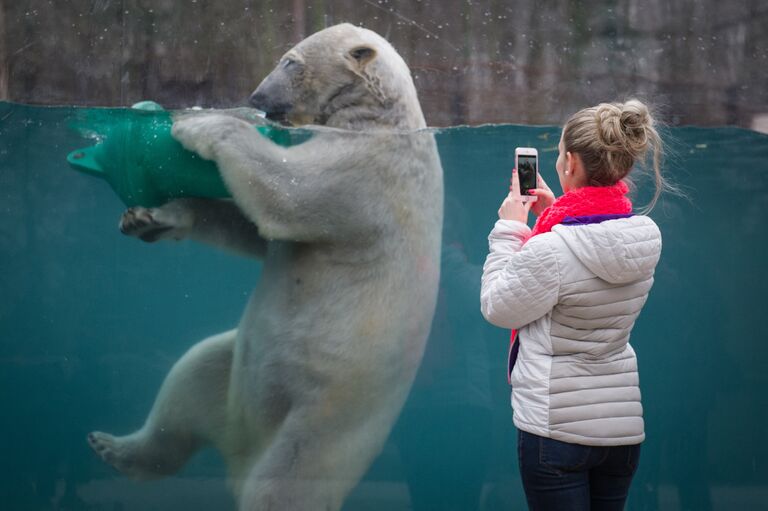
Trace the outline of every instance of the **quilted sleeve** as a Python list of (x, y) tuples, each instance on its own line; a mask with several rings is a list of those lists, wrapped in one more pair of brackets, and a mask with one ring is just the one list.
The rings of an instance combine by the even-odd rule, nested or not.
[(484, 266), (481, 287), (481, 310), (483, 315), (490, 323), (503, 328), (517, 329), (547, 314), (555, 305), (559, 296), (560, 278), (557, 257), (545, 233), (530, 239), (531, 231), (524, 223), (514, 221), (499, 220), (489, 235), (489, 245), (490, 251)]

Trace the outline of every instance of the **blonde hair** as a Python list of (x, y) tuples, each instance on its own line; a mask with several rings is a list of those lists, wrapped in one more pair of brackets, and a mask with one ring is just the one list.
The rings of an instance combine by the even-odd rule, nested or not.
[(637, 99), (631, 99), (625, 102), (602, 103), (594, 107), (583, 109), (569, 118), (563, 129), (563, 141), (566, 152), (576, 153), (581, 157), (588, 179), (587, 186), (610, 186), (627, 177), (637, 161), (645, 166), (648, 151), (652, 151), (652, 165), (656, 187), (654, 196), (643, 212), (651, 211), (662, 191), (672, 187), (661, 174), (661, 163), (664, 151), (661, 138), (656, 128), (656, 123), (647, 106)]

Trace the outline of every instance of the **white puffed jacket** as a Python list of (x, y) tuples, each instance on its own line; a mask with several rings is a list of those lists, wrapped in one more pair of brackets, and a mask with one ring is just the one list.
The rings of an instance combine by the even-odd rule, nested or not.
[(531, 237), (531, 230), (523, 222), (498, 220), (489, 236), (490, 252), (485, 263), (481, 291), (481, 310), (486, 320), (500, 327), (519, 330), (520, 353), (511, 376), (514, 422), (517, 428), (538, 435), (576, 444), (599, 446), (631, 445), (642, 442), (645, 437), (636, 355), (629, 343), (630, 333), (647, 298), (661, 250), (661, 234), (655, 223), (648, 216), (633, 216), (583, 225), (556, 225), (550, 232)]

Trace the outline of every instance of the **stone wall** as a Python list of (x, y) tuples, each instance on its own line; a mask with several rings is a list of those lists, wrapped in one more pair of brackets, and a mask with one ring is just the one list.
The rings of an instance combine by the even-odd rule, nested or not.
[(411, 66), (429, 124), (435, 126), (505, 122), (541, 124), (562, 122), (569, 113), (600, 101), (639, 94), (657, 106), (669, 124), (751, 126), (768, 107), (768, 0), (594, 0), (590, 1), (562, 0), (258, 0), (224, 1), (202, 0), (0, 0), (0, 97), (13, 101), (43, 104), (128, 105), (143, 99), (153, 99), (169, 107), (200, 106), (221, 107), (240, 105), (286, 50), (307, 34), (345, 20), (385, 34)]

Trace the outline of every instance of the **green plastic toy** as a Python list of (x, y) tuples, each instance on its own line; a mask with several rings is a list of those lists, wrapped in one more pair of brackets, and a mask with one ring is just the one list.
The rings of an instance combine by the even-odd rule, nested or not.
[[(107, 114), (93, 122), (99, 141), (93, 146), (72, 151), (67, 157), (68, 163), (74, 168), (85, 173), (105, 179), (124, 203), (128, 206), (156, 207), (174, 198), (185, 197), (223, 198), (232, 196), (224, 185), (215, 163), (203, 159), (185, 148), (171, 136), (172, 116), (155, 102), (144, 101), (134, 105), (127, 115), (113, 115), (107, 120)], [(257, 130), (279, 145), (288, 146), (292, 144), (290, 131), (258, 125)]]

